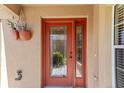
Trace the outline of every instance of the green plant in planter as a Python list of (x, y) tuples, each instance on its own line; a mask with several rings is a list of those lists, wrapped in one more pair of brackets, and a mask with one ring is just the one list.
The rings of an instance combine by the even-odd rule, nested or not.
[(27, 28), (27, 22), (25, 21), (18, 20), (18, 21), (13, 19), (12, 21), (11, 19), (11, 21), (7, 19), (8, 23), (8, 26), (9, 24), (11, 28), (18, 31), (28, 31)]
[(27, 23), (24, 21), (18, 21), (17, 24), (17, 29), (20, 31), (28, 31), (27, 28)]
[(62, 54), (59, 52), (54, 52), (53, 55), (53, 66), (58, 67), (64, 65), (65, 61), (64, 63), (64, 58)]
[(11, 29), (12, 30), (10, 30), (14, 38), (15, 39), (17, 39), (15, 40), (19, 39), (19, 35), (16, 25), (18, 24), (14, 21), (6, 20), (8, 21), (8, 25), (10, 25)]
[(16, 23), (13, 22), (9, 20), (6, 21), (8, 21), (8, 25), (12, 26), (11, 27), (11, 29), (15, 31), (16, 29)]

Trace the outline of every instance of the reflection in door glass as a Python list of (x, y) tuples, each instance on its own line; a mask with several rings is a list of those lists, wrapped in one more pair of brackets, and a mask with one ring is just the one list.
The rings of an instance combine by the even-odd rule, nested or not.
[(76, 26), (76, 77), (82, 77), (82, 26)]
[(67, 28), (64, 26), (51, 26), (50, 31), (50, 62), (51, 60), (50, 64), (50, 68), (51, 72), (50, 70), (51, 77), (65, 77), (67, 73), (66, 57), (66, 38), (67, 40), (66, 36), (66, 32)]

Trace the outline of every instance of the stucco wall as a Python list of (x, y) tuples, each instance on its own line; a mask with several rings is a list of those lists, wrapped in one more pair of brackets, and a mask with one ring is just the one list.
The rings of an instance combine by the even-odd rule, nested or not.
[[(98, 31), (100, 30), (104, 31), (105, 27), (107, 27), (106, 31), (110, 31), (111, 28), (108, 25), (98, 28), (99, 24), (96, 24), (97, 22), (102, 25), (100, 20), (102, 17), (107, 20), (112, 21), (103, 17), (106, 17), (104, 16), (98, 17), (100, 13), (99, 8), (101, 7), (97, 6), (95, 7), (92, 5), (81, 5), (79, 6), (30, 6), (24, 7), (24, 11), (27, 18), (27, 20), (33, 33), (33, 37), (30, 41), (26, 41), (14, 40), (6, 24), (4, 24), (4, 25), (5, 47), (7, 60), (8, 73), (9, 87), (40, 87), (41, 85), (41, 61), (42, 57), (41, 52), (42, 45), (41, 44), (41, 30), (42, 26), (41, 22), (41, 18), (50, 17), (50, 18), (55, 17), (61, 17), (59, 18), (66, 17), (82, 17), (87, 16), (88, 20), (87, 31), (87, 65), (86, 69), (87, 73), (87, 82), (86, 86), (89, 87), (99, 87), (100, 82), (99, 81), (103, 79), (105, 79), (104, 84), (105, 85), (100, 87), (110, 87), (111, 82), (106, 82), (112, 78), (110, 77), (111, 69), (110, 71), (111, 66), (110, 61), (111, 61), (109, 57), (110, 55), (110, 50), (109, 52), (110, 47), (110, 36), (109, 38), (110, 32), (108, 33), (102, 32), (105, 33), (103, 37), (99, 37), (103, 35)], [(108, 50), (109, 51), (103, 52), (109, 54), (104, 56), (109, 59), (104, 60), (101, 55), (99, 57), (99, 52), (100, 52), (103, 46), (99, 45), (102, 40), (106, 38), (106, 36), (109, 40), (108, 42), (103, 41), (103, 44), (107, 44), (108, 45), (104, 48)], [(20, 68), (23, 72), (23, 77), (21, 81), (15, 81), (16, 71)], [(109, 15), (109, 19), (111, 17), (110, 14), (111, 9), (107, 10), (105, 7), (105, 12), (104, 10), (105, 15)], [(103, 72), (105, 73), (103, 78), (98, 78), (102, 76), (102, 75), (98, 73)], [(103, 63), (104, 65), (100, 71), (98, 66), (102, 66)], [(96, 56), (97, 62), (94, 58), (94, 53), (97, 52), (95, 56)], [(93, 78), (95, 74), (97, 76), (97, 80)], [(106, 67), (107, 67), (109, 71), (105, 71)], [(109, 78), (105, 77), (109, 74)]]
[(104, 87), (112, 87), (112, 50), (111, 52), (112, 48), (111, 45), (112, 47), (112, 20), (113, 22), (112, 17), (112, 6), (108, 6), (108, 8), (107, 6), (105, 11), (106, 11), (105, 21), (106, 19), (105, 24), (105, 50), (106, 54), (105, 52), (106, 59), (105, 57), (105, 67), (104, 65), (105, 70), (104, 73), (105, 71), (105, 76), (104, 80), (105, 78)]
[(111, 58), (112, 60), (111, 53), (112, 53), (111, 50), (112, 46), (111, 48), (111, 42), (112, 26), (112, 5), (95, 5), (94, 8), (94, 24), (93, 41), (93, 49), (94, 63), (93, 63), (95, 66), (94, 73), (95, 71), (94, 86), (95, 87), (112, 87), (112, 62)]
[[(4, 5), (0, 4), (0, 22), (3, 22), (7, 20), (5, 19), (12, 19), (13, 16), (17, 17), (18, 16), (14, 13), (8, 8)], [(2, 41), (1, 34), (1, 28), (0, 26), (0, 54), (2, 54), (0, 57), (0, 81), (1, 81), (1, 62), (4, 60), (1, 60), (3, 58), (3, 54), (1, 53), (1, 49), (2, 45), (1, 42), (2, 44), (1, 39)], [(16, 9), (18, 7), (12, 7)], [(5, 22), (5, 24), (6, 24), (6, 23)], [(1, 59), (1, 57), (2, 57), (2, 58)], [(1, 82), (0, 83), (1, 85)]]
[(111, 66), (112, 68), (111, 51), (111, 39), (112, 29), (111, 31), (112, 27), (112, 6), (106, 6), (106, 7), (101, 5), (100, 7), (99, 5), (99, 24), (100, 22), (99, 26), (98, 39), (98, 55), (99, 53), (98, 57), (99, 55), (98, 59), (99, 65), (98, 64), (99, 68), (99, 87), (112, 87), (112, 70)]

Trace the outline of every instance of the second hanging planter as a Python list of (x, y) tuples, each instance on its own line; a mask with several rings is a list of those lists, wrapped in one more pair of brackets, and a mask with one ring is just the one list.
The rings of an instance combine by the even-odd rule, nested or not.
[(19, 33), (15, 28), (11, 30), (11, 32), (13, 36), (14, 39), (18, 40), (19, 38)]
[(19, 32), (19, 36), (20, 40), (30, 40), (31, 38), (31, 31), (27, 30), (27, 31), (22, 30), (20, 31)]

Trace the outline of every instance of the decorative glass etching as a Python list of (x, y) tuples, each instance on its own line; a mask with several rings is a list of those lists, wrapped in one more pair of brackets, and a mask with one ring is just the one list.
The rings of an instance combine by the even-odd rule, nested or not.
[(66, 58), (66, 43), (67, 39), (66, 35), (67, 27), (65, 26), (51, 26), (50, 29), (50, 66), (51, 70), (50, 68), (51, 72), (50, 70), (51, 77), (65, 77), (67, 75), (67, 71)]
[(76, 77), (82, 77), (82, 26), (76, 26)]

